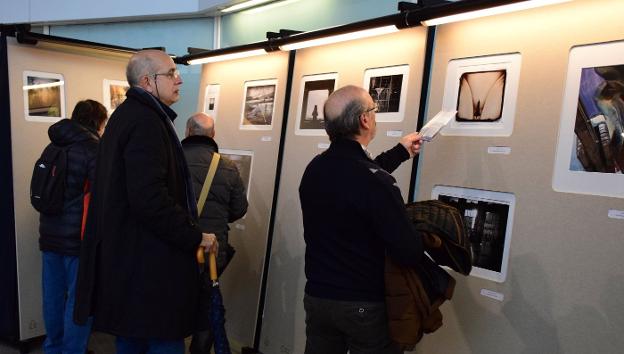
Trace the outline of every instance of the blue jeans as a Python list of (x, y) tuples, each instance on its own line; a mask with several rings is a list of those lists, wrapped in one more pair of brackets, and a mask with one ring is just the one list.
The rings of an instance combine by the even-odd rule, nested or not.
[(116, 339), (116, 354), (184, 354), (185, 350), (184, 339), (176, 340), (143, 339), (123, 337), (118, 336)]
[(47, 334), (43, 347), (44, 354), (82, 354), (86, 352), (91, 329), (91, 322), (83, 326), (75, 324), (73, 320), (73, 313), (79, 256), (68, 256), (47, 251), (42, 253), (42, 281), (44, 322)]

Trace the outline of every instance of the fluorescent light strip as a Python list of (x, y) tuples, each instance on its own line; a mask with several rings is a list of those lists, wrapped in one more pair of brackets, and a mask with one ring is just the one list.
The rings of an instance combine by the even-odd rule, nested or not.
[(268, 53), (263, 49), (256, 49), (252, 50), (232, 53), (219, 55), (208, 57), (196, 59), (188, 61), (188, 64), (193, 65), (222, 61), (238, 59), (247, 57), (263, 55)]
[(251, 0), (237, 4), (231, 6), (223, 9), (220, 11), (226, 13), (235, 11), (251, 7), (265, 3), (274, 0)]
[(397, 27), (393, 25), (374, 28), (353, 32), (314, 39), (282, 45), (280, 46), (280, 50), (286, 51), (304, 48), (329, 44), (351, 40), (358, 39), (392, 33), (398, 31)]
[(64, 81), (57, 81), (59, 82), (54, 82), (41, 84), (25, 85), (23, 86), (23, 90), (37, 89), (44, 88), (60, 86), (64, 85)]
[(420, 22), (425, 26), (432, 26), (442, 24), (467, 20), (477, 18), (524, 10), (549, 5), (572, 1), (570, 0), (530, 0), (511, 4), (494, 7), (480, 10), (467, 12), (443, 17), (427, 20)]
[(250, 9), (245, 11), (244, 13), (247, 14), (252, 14), (259, 13), (272, 9), (284, 6), (300, 1), (301, 0), (283, 0), (285, 1), (280, 1), (269, 4), (263, 6)]

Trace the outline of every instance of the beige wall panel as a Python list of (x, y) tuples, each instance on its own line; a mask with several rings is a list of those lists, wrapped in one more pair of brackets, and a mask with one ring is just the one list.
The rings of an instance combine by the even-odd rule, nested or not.
[[(204, 65), (199, 96), (198, 111), (203, 110), (206, 85), (217, 84), (221, 85), (217, 113), (215, 139), (221, 149), (247, 150), (253, 152), (252, 168), (249, 192), (249, 207), (246, 217), (232, 224), (229, 236), (230, 243), (235, 247), (237, 252), (221, 279), (227, 318), (226, 328), (234, 348), (242, 346), (252, 347), (258, 306), (270, 215), (275, 181), (288, 66), (288, 53), (277, 52), (268, 55)], [(244, 96), (245, 81), (277, 79), (277, 88), (274, 104), (273, 126), (271, 130), (239, 130)]]
[(18, 45), (14, 39), (8, 38), (8, 58), (11, 111), (11, 124), (16, 244), (20, 323), (20, 340), (45, 334), (42, 315), (41, 300), (41, 258), (38, 246), (38, 237), (39, 215), (31, 205), (29, 197), (30, 181), (34, 164), (49, 141), (47, 130), (52, 123), (46, 123), (27, 121), (24, 116), (23, 80), (22, 76), (24, 71), (36, 71), (63, 74), (65, 82), (65, 93), (66, 115), (70, 117), (74, 106), (79, 100), (92, 99), (102, 102), (102, 79), (125, 80), (125, 71), (126, 57), (106, 57), (92, 53), (88, 57), (82, 54), (40, 49), (30, 46)]
[[(519, 52), (522, 56), (515, 124), (512, 135), (508, 138), (439, 136), (424, 147), (417, 200), (430, 199), (432, 187), (439, 184), (514, 193), (516, 201), (509, 267), (506, 282), (501, 284), (453, 273), (458, 282), (453, 301), (442, 306), (446, 324), (434, 334), (426, 336), (417, 348), (416, 353), (618, 353), (624, 346), (624, 299), (624, 267), (620, 264), (624, 252), (623, 221), (607, 218), (608, 210), (624, 210), (624, 199), (554, 192), (551, 185), (569, 51), (575, 45), (624, 39), (621, 15), (624, 10), (624, 2), (613, 0), (583, 0), (516, 13), (439, 26), (437, 34), (427, 118), (431, 118), (441, 109), (447, 65), (451, 59)], [(493, 155), (486, 153), (489, 146), (506, 146), (511, 148), (511, 155)], [(500, 302), (480, 295), (481, 288), (504, 294), (504, 300)]]
[[(323, 151), (318, 144), (329, 144), (329, 139), (325, 136), (320, 137), (295, 135), (295, 127), (298, 122), (299, 97), (302, 77), (307, 75), (338, 72), (336, 88), (350, 84), (362, 86), (366, 69), (371, 68), (408, 64), (410, 68), (406, 100), (406, 113), (403, 122), (377, 122), (377, 136), (369, 147), (373, 156), (398, 144), (398, 137), (387, 137), (387, 131), (401, 131), (405, 134), (414, 131), (416, 126), (426, 42), (426, 29), (416, 28), (389, 35), (319, 47), (300, 50), (296, 54), (281, 182), (276, 213), (276, 222), (271, 255), (260, 350), (265, 353), (303, 353), (305, 344), (305, 314), (303, 308), (303, 296), (305, 283), (304, 266), (305, 247), (301, 212), (298, 193), (298, 188), (303, 171), (312, 158)], [(392, 173), (397, 179), (406, 201), (411, 171), (411, 160)], [(327, 181), (331, 184), (331, 171), (327, 172)]]

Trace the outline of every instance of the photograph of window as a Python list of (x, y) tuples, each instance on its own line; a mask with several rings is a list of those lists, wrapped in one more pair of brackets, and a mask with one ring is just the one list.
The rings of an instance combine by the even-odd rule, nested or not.
[(433, 188), (432, 197), (457, 208), (464, 219), (464, 225), (471, 244), (473, 264), (473, 268), (470, 274), (476, 276), (499, 282), (504, 282), (507, 271), (513, 214), (515, 202), (513, 194), (488, 191), (457, 187), (437, 186)]
[(55, 122), (66, 117), (65, 106), (64, 80), (63, 75), (59, 74), (30, 71), (23, 71), (23, 78), (24, 106), (25, 117), (27, 121), (50, 122)]
[(209, 84), (211, 85), (206, 85), (205, 89), (204, 100), (204, 107), (203, 112), (211, 116), (217, 122), (217, 113), (219, 99), (220, 89), (220, 84)]
[(272, 125), (274, 110), (275, 94), (276, 96), (277, 79), (271, 80), (263, 80), (249, 81), (245, 82), (244, 89), (245, 94), (244, 97), (240, 129), (247, 130), (268, 130), (272, 129)]
[(364, 74), (364, 87), (369, 93), (379, 107), (379, 111), (376, 115), (377, 122), (398, 122), (403, 120), (405, 108), (407, 87), (409, 77), (409, 65), (401, 65), (387, 67), (367, 69)]

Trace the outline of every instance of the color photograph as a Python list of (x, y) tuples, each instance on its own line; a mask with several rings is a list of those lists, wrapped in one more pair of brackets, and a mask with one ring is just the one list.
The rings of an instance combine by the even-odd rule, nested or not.
[(26, 120), (30, 121), (49, 122), (55, 122), (66, 117), (65, 109), (64, 80), (61, 74), (48, 73), (31, 71), (24, 71), (23, 74), (24, 107)]
[(323, 109), (325, 102), (329, 96), (334, 90), (336, 86), (337, 74), (333, 73), (331, 74), (311, 75), (303, 77), (301, 83), (301, 89), (299, 97), (300, 104), (297, 115), (298, 121), (295, 133), (297, 135), (305, 135), (322, 136), (326, 135), (324, 128), (324, 113)]
[(103, 79), (103, 104), (106, 107), (110, 117), (110, 115), (126, 98), (126, 93), (130, 86), (126, 81), (118, 80), (113, 80)]
[(243, 110), (241, 120), (240, 129), (255, 130), (268, 130), (272, 129), (272, 125), (274, 110), (274, 106), (277, 83), (277, 80), (258, 80), (256, 81), (249, 81), (245, 82), (244, 90), (245, 94), (243, 102)]
[(435, 186), (431, 198), (439, 200), (458, 209), (463, 218), (465, 227), (471, 243), (473, 266), (472, 275), (503, 283), (506, 277), (513, 213), (515, 201), (513, 194), (457, 187)]
[(578, 46), (571, 48), (562, 110), (553, 178), (553, 189), (556, 191), (624, 198), (624, 100), (624, 41)]
[(379, 107), (379, 110), (376, 115), (376, 121), (381, 122), (399, 122), (403, 120), (405, 110), (407, 86), (409, 78), (409, 65), (401, 65), (387, 67), (367, 69), (364, 74), (364, 89), (367, 90)]
[(247, 196), (249, 199), (249, 191), (252, 167), (253, 155), (253, 151), (224, 149), (220, 149), (219, 152), (225, 159), (227, 159), (236, 165), (244, 185), (246, 189)]
[(518, 52), (512, 54), (494, 55), (450, 60), (447, 69), (442, 107), (442, 111), (457, 111), (456, 115), (441, 132), (442, 135), (453, 136), (491, 136), (506, 137), (511, 136), (513, 131), (519, 82), (521, 62), (521, 56)]

